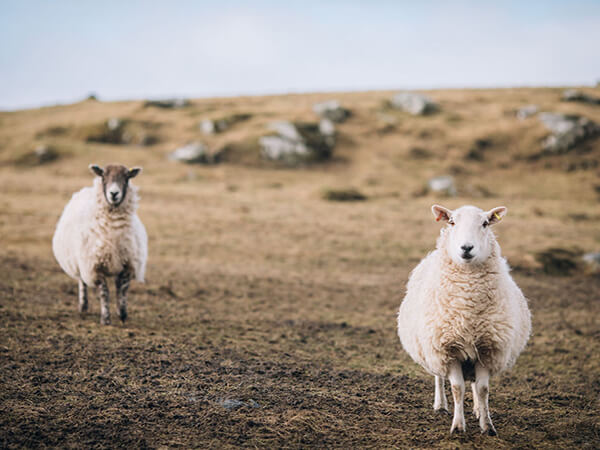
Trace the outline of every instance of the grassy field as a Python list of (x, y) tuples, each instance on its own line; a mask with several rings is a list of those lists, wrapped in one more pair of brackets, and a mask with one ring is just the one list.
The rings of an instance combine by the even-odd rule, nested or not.
[[(191, 106), (176, 111), (144, 107), (142, 102), (105, 103), (96, 101), (0, 114), (0, 447), (288, 447), (599, 448), (600, 442), (600, 278), (577, 269), (567, 276), (548, 276), (534, 255), (552, 247), (581, 251), (600, 251), (600, 138), (563, 155), (536, 158), (547, 132), (535, 117), (518, 121), (514, 109), (534, 102), (541, 110), (580, 114), (600, 123), (600, 106), (560, 102), (561, 89), (531, 89), (430, 91), (442, 109), (435, 114), (419, 118), (389, 110), (384, 104), (393, 92), (373, 92), (193, 100)], [(451, 417), (433, 413), (433, 381), (402, 350), (395, 332), (395, 317), (409, 272), (435, 243), (439, 228), (428, 209), (435, 202), (452, 208), (471, 203), (486, 209), (505, 204), (510, 212), (497, 229), (498, 239), (533, 312), (533, 335), (514, 369), (492, 380), (490, 406), (499, 437), (480, 436), (476, 420), (467, 416), (467, 434), (449, 435)], [(118, 325), (112, 301), (113, 326), (99, 326), (99, 302), (92, 297), (88, 315), (78, 315), (76, 283), (61, 271), (51, 252), (51, 238), (59, 215), (72, 193), (93, 181), (87, 165), (113, 162), (143, 166), (144, 172), (135, 180), (142, 196), (139, 214), (148, 231), (150, 252), (146, 284), (132, 285), (128, 322)], [(332, 161), (288, 170), (260, 160), (254, 144), (270, 121), (282, 119), (314, 121), (313, 103), (335, 97), (354, 114), (338, 127), (339, 137)], [(155, 143), (145, 146), (87, 142), (107, 118), (125, 118), (133, 133), (150, 133)], [(199, 138), (213, 149), (228, 148), (220, 165), (192, 166), (166, 160), (176, 147)], [(223, 133), (207, 137), (199, 133), (198, 121), (240, 113), (252, 116)], [(454, 174), (459, 196), (443, 199), (422, 189), (430, 177)], [(364, 202), (334, 202), (323, 199), (326, 190), (352, 188), (368, 197)], [(57, 160), (36, 166), (29, 152), (42, 143), (56, 150)], [(468, 154), (485, 140), (483, 154), (474, 160)]]

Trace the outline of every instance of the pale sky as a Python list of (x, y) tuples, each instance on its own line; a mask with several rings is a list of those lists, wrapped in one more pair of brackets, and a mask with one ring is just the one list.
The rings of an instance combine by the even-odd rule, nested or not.
[(594, 85), (600, 78), (600, 1), (375, 1), (182, 1), (0, 0), (0, 109), (6, 110), (77, 101), (94, 91), (102, 101), (176, 96), (201, 97), (300, 92), (414, 88)]

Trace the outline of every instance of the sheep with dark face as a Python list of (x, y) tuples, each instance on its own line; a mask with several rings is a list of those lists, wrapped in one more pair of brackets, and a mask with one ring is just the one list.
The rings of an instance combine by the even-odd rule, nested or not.
[(107, 165), (104, 169), (96, 165), (89, 165), (90, 170), (97, 176), (92, 187), (86, 187), (74, 194), (66, 206), (58, 222), (53, 239), (53, 252), (62, 269), (71, 277), (79, 281), (79, 312), (86, 312), (88, 307), (87, 286), (95, 286), (101, 303), (101, 324), (110, 324), (108, 277), (115, 277), (119, 317), (124, 322), (127, 316), (127, 293), (131, 278), (143, 283), (148, 249), (146, 231), (136, 212), (138, 205), (137, 188), (129, 182), (141, 172), (141, 168), (130, 169), (121, 165)]
[(475, 414), (479, 419), (481, 431), (492, 435), (496, 434), (489, 412), (488, 403), (489, 378), (513, 365), (526, 344), (531, 330), (531, 319), (526, 299), (510, 275), (508, 264), (501, 255), (500, 248), (491, 229), (506, 213), (506, 207), (498, 207), (486, 212), (473, 206), (464, 206), (453, 211), (435, 204), (432, 209), (435, 218), (448, 224), (441, 230), (436, 249), (420, 262), (410, 275), (406, 294), (398, 314), (398, 333), (403, 347), (411, 357), (435, 378), (435, 391), (434, 410), (448, 409), (444, 389), (444, 379), (449, 378), (454, 401), (454, 416), (450, 432), (466, 430), (463, 408), (465, 380), (472, 381)]

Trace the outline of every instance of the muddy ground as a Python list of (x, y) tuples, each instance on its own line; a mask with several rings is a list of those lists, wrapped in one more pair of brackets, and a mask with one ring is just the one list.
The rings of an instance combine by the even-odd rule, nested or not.
[[(309, 119), (311, 104), (328, 96), (298, 96), (196, 101), (189, 111), (150, 112), (138, 103), (89, 103), (0, 115), (0, 314), (0, 447), (154, 448), (161, 447), (406, 448), (596, 448), (600, 447), (600, 278), (577, 269), (565, 276), (546, 275), (534, 255), (550, 247), (598, 251), (600, 207), (595, 187), (600, 181), (598, 169), (564, 170), (572, 160), (598, 158), (598, 142), (579, 155), (569, 154), (538, 162), (522, 159), (522, 152), (533, 151), (544, 131), (534, 122), (524, 124), (509, 116), (518, 105), (535, 101), (547, 108), (577, 112), (600, 121), (596, 108), (559, 103), (560, 89), (441, 92), (430, 93), (441, 102), (442, 112), (428, 118), (397, 117), (396, 129), (381, 131), (374, 118), (387, 93), (342, 94), (339, 98), (355, 111), (351, 119), (339, 127), (342, 135), (333, 162), (294, 170), (231, 161), (205, 168), (166, 162), (166, 154), (179, 142), (173, 127), (179, 126), (186, 139), (194, 135), (194, 125), (208, 110), (221, 113), (252, 110), (256, 115), (230, 138), (240, 140), (274, 117)], [(486, 208), (506, 204), (510, 212), (497, 229), (498, 238), (533, 312), (533, 335), (514, 368), (492, 380), (490, 406), (498, 437), (481, 436), (474, 416), (467, 414), (467, 433), (450, 436), (451, 416), (433, 412), (433, 381), (402, 350), (395, 332), (395, 316), (410, 269), (433, 247), (439, 229), (428, 208), (437, 201), (452, 208), (469, 202)], [(150, 234), (150, 254), (146, 284), (132, 284), (128, 322), (119, 324), (112, 300), (113, 326), (100, 326), (98, 301), (91, 295), (89, 314), (77, 313), (77, 284), (62, 272), (52, 256), (50, 240), (61, 209), (74, 191), (92, 182), (86, 164), (114, 161), (144, 166), (144, 173), (135, 180), (141, 191), (140, 215)], [(58, 160), (31, 168), (13, 163), (53, 126), (76, 127), (115, 116), (162, 122), (160, 143), (148, 148), (83, 143), (77, 133), (49, 141), (60, 150)], [(429, 175), (457, 173), (459, 196), (446, 199), (419, 192)], [(356, 187), (368, 197), (366, 201), (337, 203), (322, 199), (324, 188)], [(474, 140), (486, 135), (497, 140), (484, 161), (464, 160)], [(433, 157), (410, 159), (414, 146), (425, 146)], [(471, 393), (467, 389), (466, 410), (471, 409)]]

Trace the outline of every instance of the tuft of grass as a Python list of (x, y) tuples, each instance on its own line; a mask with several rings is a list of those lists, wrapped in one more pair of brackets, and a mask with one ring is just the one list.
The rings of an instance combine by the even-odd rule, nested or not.
[(552, 247), (534, 254), (537, 261), (542, 264), (543, 270), (546, 274), (556, 276), (567, 276), (572, 274), (579, 266), (578, 261), (582, 252), (577, 250), (560, 248), (556, 248)]
[(365, 201), (369, 198), (367, 196), (359, 191), (355, 188), (349, 188), (333, 189), (329, 188), (322, 191), (321, 195), (322, 199), (329, 201), (346, 202)]

